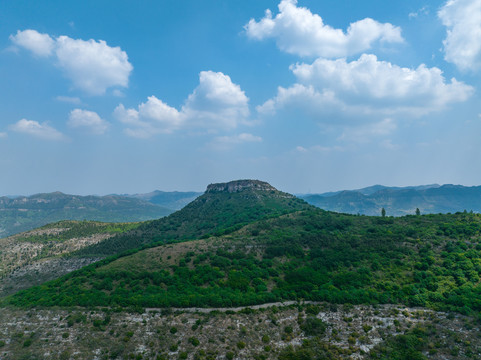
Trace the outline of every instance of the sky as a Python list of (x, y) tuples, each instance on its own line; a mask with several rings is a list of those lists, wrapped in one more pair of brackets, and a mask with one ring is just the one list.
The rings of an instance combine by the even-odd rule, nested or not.
[(401, 186), (450, 183), (471, 186), (481, 184), (481, 0), (416, 1), (344, 0), (258, 0), (66, 1), (56, 0), (34, 1), (0, 1), (0, 195), (60, 191), (73, 194), (147, 193), (156, 189), (167, 191), (203, 191), (209, 183), (252, 178), (266, 181), (281, 190), (293, 193), (316, 193), (374, 185)]

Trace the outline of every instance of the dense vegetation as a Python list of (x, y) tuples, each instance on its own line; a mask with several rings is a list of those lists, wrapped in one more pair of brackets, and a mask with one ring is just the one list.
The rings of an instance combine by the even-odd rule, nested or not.
[(273, 217), (299, 210), (313, 208), (303, 201), (291, 195), (277, 191), (268, 192), (252, 190), (239, 193), (220, 192), (216, 193), (207, 193), (199, 197), (181, 210), (161, 219), (144, 223), (135, 230), (115, 237), (93, 246), (84, 249), (77, 254), (84, 256), (107, 256), (153, 243), (165, 243), (183, 240), (200, 238), (215, 234), (219, 235), (232, 232), (249, 223), (265, 218)]
[(397, 303), (470, 313), (481, 311), (481, 287), (479, 282), (481, 271), (481, 215), (467, 213), (440, 215), (409, 216), (400, 218), (354, 216), (333, 213), (311, 208), (305, 210), (255, 222), (234, 232), (207, 239), (135, 250), (110, 258), (54, 281), (19, 293), (9, 299), (9, 303), (22, 306), (108, 306), (117, 307), (222, 306), (243, 305), (291, 299), (300, 299), (357, 304)]

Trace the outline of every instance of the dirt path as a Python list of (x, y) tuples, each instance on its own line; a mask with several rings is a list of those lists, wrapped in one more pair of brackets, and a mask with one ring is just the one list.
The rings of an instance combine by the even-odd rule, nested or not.
[[(275, 306), (278, 307), (294, 305), (299, 304), (318, 304), (321, 302), (307, 301), (301, 301), (303, 302), (295, 301), (288, 301), (284, 302), (278, 302), (255, 305), (235, 307), (208, 308), (201, 308), (197, 307), (189, 308), (170, 308), (173, 312), (177, 311), (195, 313), (209, 313), (215, 311), (223, 312), (232, 311), (237, 312), (248, 308), (254, 310), (267, 308)], [(145, 310), (147, 313), (152, 312), (160, 312), (166, 308), (146, 308)]]

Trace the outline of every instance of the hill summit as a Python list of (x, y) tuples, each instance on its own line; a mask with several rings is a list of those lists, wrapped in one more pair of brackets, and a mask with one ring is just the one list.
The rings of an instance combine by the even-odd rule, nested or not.
[(112, 255), (122, 251), (153, 243), (164, 243), (195, 239), (232, 232), (249, 223), (290, 213), (311, 208), (306, 202), (290, 194), (279, 191), (266, 182), (255, 180), (236, 180), (229, 182), (208, 185), (204, 194), (200, 196), (180, 210), (166, 217), (145, 223), (131, 232), (120, 234), (103, 242), (81, 250), (81, 255), (98, 256)]
[(236, 180), (225, 183), (216, 183), (208, 185), (207, 188), (206, 193), (224, 192), (231, 193), (235, 193), (247, 190), (273, 191), (277, 191), (278, 190), (269, 184), (269, 183), (257, 180)]

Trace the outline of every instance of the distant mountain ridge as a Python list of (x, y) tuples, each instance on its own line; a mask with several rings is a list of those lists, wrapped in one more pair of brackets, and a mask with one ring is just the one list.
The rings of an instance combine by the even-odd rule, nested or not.
[(14, 198), (4, 196), (0, 198), (0, 238), (25, 231), (61, 220), (94, 220), (108, 222), (132, 222), (156, 219), (171, 214), (173, 210), (139, 199), (116, 195), (98, 196), (87, 196), (71, 195), (58, 192), (37, 194), (30, 196), (18, 196)]
[(122, 196), (143, 200), (170, 209), (174, 210), (179, 210), (189, 203), (202, 194), (201, 192), (183, 192), (175, 191), (169, 192), (156, 190), (149, 193), (139, 194), (122, 194)]
[(481, 212), (481, 186), (468, 187), (460, 185), (445, 184), (445, 185), (432, 184), (427, 185), (404, 187), (389, 187), (378, 185), (356, 190), (349, 190), (319, 194), (308, 194), (298, 196), (309, 203), (326, 210), (352, 214), (373, 215), (380, 215), (383, 207), (386, 211), (386, 215), (399, 216), (414, 214), (417, 207), (423, 213), (453, 213), (463, 211)]

